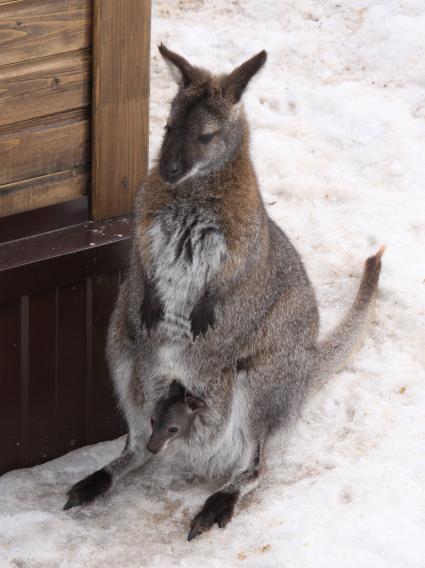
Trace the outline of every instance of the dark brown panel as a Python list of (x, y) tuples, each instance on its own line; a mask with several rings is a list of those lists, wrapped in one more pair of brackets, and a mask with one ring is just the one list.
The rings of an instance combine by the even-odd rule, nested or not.
[[(0, 127), (0, 154), (2, 158), (2, 166), (0, 172), (0, 185), (71, 169), (80, 166), (88, 165), (90, 158), (90, 124), (88, 111), (80, 110), (31, 120), (21, 123)], [(0, 192), (4, 189), (0, 187)]]
[(74, 169), (7, 184), (0, 187), (0, 217), (11, 215), (72, 200), (87, 194), (89, 190), (90, 176), (90, 172), (88, 167), (79, 167)]
[(20, 301), (17, 300), (0, 305), (0, 387), (1, 391), (0, 426), (0, 475), (5, 471), (19, 467), (22, 462), (21, 415), (20, 410), (21, 404), (20, 361)]
[[(37, 464), (79, 445), (117, 436), (124, 431), (116, 409), (105, 361), (105, 338), (110, 315), (124, 268), (128, 259), (130, 224), (127, 219), (116, 219), (106, 223), (89, 223), (0, 245), (3, 267), (0, 271), (0, 387), (4, 390), (0, 401), (0, 417), (2, 429), (0, 433), (0, 471)], [(5, 303), (14, 297), (10, 304)]]
[(29, 406), (28, 402), (29, 396), (29, 371), (30, 367), (29, 352), (29, 318), (29, 296), (25, 295), (21, 297), (20, 308), (20, 350), (21, 354), (20, 361), (20, 373), (21, 397), (19, 411), (20, 411), (21, 425), (22, 466), (27, 464), (28, 433), (28, 412)]
[(29, 299), (29, 370), (28, 393), (28, 414), (26, 423), (28, 444), (26, 450), (26, 464), (32, 464), (41, 458), (46, 460), (56, 456), (56, 449), (55, 435), (56, 427), (55, 418), (56, 398), (56, 292), (52, 290), (42, 294), (32, 295)]
[(131, 222), (129, 218), (119, 218), (108, 222), (89, 223), (35, 236), (30, 239), (21, 239), (0, 245), (0, 302), (15, 298), (28, 293), (33, 293), (72, 283), (95, 274), (113, 272), (125, 266), (129, 255), (130, 245)]
[(119, 273), (94, 276), (93, 281), (93, 358), (92, 403), (92, 419), (89, 442), (93, 442), (99, 439), (111, 439), (124, 432), (123, 424), (116, 409), (116, 402), (108, 371), (105, 355), (106, 336), (111, 313), (117, 296), (119, 285)]
[(93, 95), (93, 165), (92, 212), (95, 219), (110, 218), (131, 211), (135, 193), (147, 171), (148, 138), (149, 85), (150, 37), (150, 0), (94, 0), (93, 73), (94, 88)]
[(86, 356), (86, 338), (84, 333), (86, 325), (86, 290), (85, 281), (76, 284), (58, 289), (58, 320), (57, 353), (58, 376), (57, 391), (57, 429), (57, 450), (61, 454), (84, 444), (86, 440)]
[(86, 279), (86, 324), (85, 328), (86, 346), (86, 419), (85, 423), (86, 441), (87, 444), (94, 443), (96, 440), (93, 434), (95, 426), (93, 414), (94, 391), (93, 384), (93, 368), (94, 364), (93, 347), (93, 338), (94, 334), (93, 327), (93, 276), (91, 276)]
[(87, 50), (81, 50), (76, 52), (72, 52), (0, 67), (0, 126), (47, 115), (88, 106), (91, 98), (90, 75), (91, 53)]
[(91, 0), (18, 0), (0, 4), (0, 42), (1, 64), (6, 64), (33, 59), (89, 47), (91, 42)]
[(0, 244), (6, 242), (31, 236), (44, 232), (57, 230), (71, 225), (75, 225), (89, 220), (88, 197), (84, 196), (58, 204), (52, 205), (21, 213), (0, 218)]

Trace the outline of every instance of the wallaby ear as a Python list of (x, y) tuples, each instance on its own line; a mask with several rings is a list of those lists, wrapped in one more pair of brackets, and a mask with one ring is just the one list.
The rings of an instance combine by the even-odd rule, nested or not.
[(193, 412), (198, 412), (205, 408), (207, 404), (203, 400), (196, 397), (192, 395), (187, 394), (185, 397), (185, 403), (189, 410)]
[(238, 103), (244, 91), (252, 77), (259, 71), (264, 64), (267, 58), (267, 52), (264, 50), (251, 58), (235, 69), (231, 73), (225, 77), (223, 84), (224, 91), (231, 99), (233, 103)]
[(192, 66), (185, 58), (170, 50), (163, 44), (161, 43), (158, 47), (160, 53), (166, 61), (170, 69), (173, 76), (179, 85), (185, 87), (189, 85), (192, 81), (194, 73), (194, 70)]
[(180, 383), (178, 381), (174, 380), (170, 385), (169, 390), (169, 397), (174, 398), (178, 398), (183, 397), (186, 391), (185, 387)]

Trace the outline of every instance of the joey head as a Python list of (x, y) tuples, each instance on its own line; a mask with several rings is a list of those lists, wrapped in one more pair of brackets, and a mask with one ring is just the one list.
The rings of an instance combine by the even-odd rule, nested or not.
[(170, 386), (168, 396), (160, 399), (156, 406), (151, 419), (152, 433), (148, 442), (147, 448), (151, 453), (156, 454), (165, 449), (169, 443), (188, 434), (196, 415), (203, 411), (206, 405), (204, 401), (188, 393), (184, 387), (175, 380)]

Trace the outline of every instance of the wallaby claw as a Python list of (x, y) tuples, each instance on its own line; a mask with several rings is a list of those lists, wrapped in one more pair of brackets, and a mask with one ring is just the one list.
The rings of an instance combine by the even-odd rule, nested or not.
[(71, 491), (67, 493), (69, 496), (67, 501), (63, 507), (63, 510), (67, 510), (81, 504), (80, 501), (79, 497), (77, 493), (72, 493)]
[(209, 497), (200, 511), (195, 517), (192, 522), (188, 537), (188, 541), (192, 540), (197, 536), (208, 530), (216, 523), (218, 524), (219, 528), (224, 529), (231, 520), (238, 495), (237, 493), (227, 493), (222, 491), (218, 491)]
[(71, 488), (67, 493), (68, 499), (63, 508), (65, 510), (84, 504), (89, 503), (99, 496), (105, 493), (111, 485), (112, 479), (110, 473), (103, 469), (101, 469), (88, 476), (75, 484)]
[(189, 542), (195, 538), (197, 536), (203, 532), (202, 529), (201, 531), (195, 522), (191, 528), (188, 535), (188, 540)]

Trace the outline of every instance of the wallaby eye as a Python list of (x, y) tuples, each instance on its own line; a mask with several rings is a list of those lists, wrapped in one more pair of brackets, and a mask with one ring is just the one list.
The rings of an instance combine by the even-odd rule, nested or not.
[(199, 136), (199, 141), (203, 144), (207, 144), (214, 138), (215, 134), (216, 133), (207, 133), (209, 134), (204, 134)]
[(167, 430), (171, 433), (175, 433), (178, 432), (178, 427), (171, 427)]
[(151, 426), (154, 427), (155, 422), (154, 418), (151, 418)]
[(169, 133), (171, 132), (171, 128), (167, 123), (164, 128), (164, 130), (167, 132), (165, 133)]

